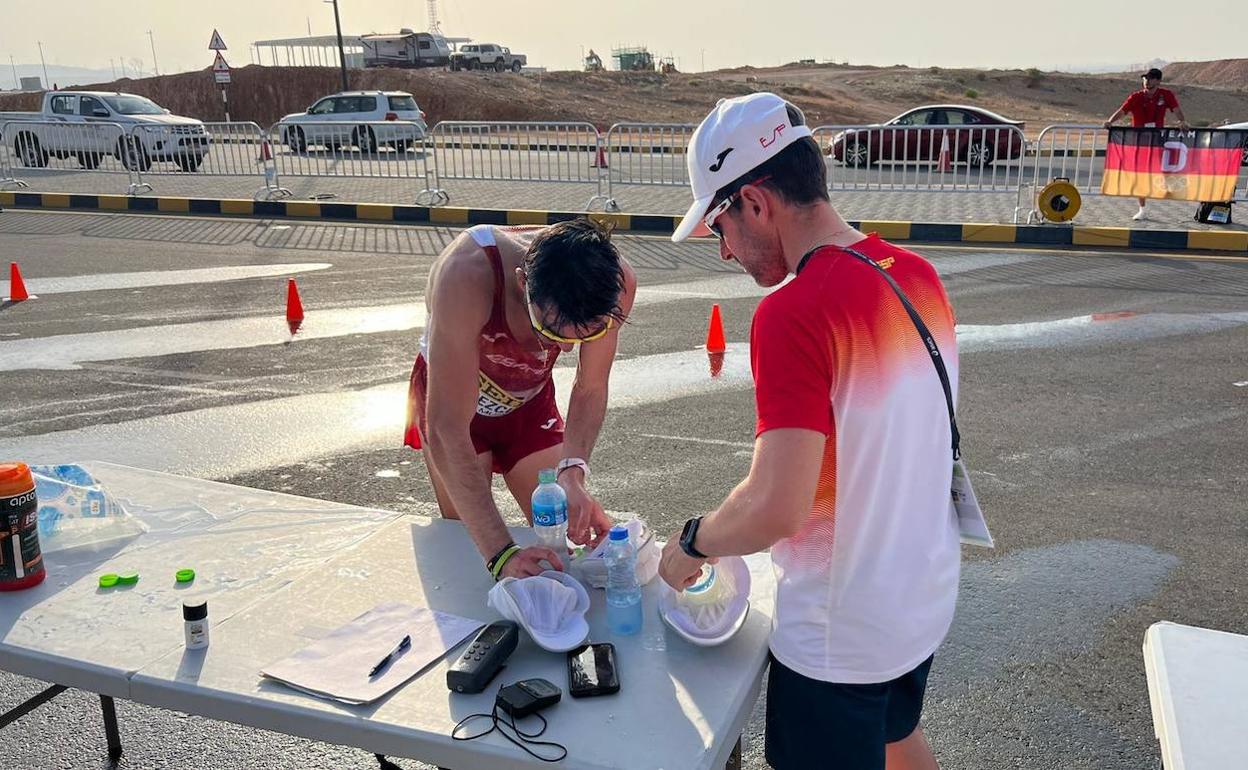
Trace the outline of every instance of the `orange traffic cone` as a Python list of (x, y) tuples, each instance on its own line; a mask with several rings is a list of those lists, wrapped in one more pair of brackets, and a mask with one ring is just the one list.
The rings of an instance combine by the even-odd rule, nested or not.
[(25, 285), (17, 263), (11, 261), (10, 268), (10, 293), (9, 302), (15, 302), (24, 301), (31, 298)]
[(709, 353), (708, 356), (710, 367), (710, 374), (713, 379), (719, 377), (722, 371), (725, 355), (724, 353)]
[(606, 156), (604, 146), (598, 145), (596, 158), (591, 163), (591, 168), (609, 168), (608, 161)]
[(292, 335), (296, 333), (304, 318), (304, 312), (299, 292), (294, 278), (288, 280), (286, 311), (286, 320)]
[(706, 349), (708, 353), (715, 354), (723, 354), (726, 350), (726, 344), (719, 304), (713, 304), (710, 316), (707, 336), (706, 341)]
[(263, 140), (261, 146), (261, 152), (259, 158), (257, 159), (257, 163), (261, 163), (271, 161), (273, 156), (272, 155), (271, 147), (269, 141)]
[(942, 138), (939, 158), (938, 163), (938, 171), (941, 173), (947, 173), (952, 171), (952, 163), (949, 142), (947, 133), (942, 133)]

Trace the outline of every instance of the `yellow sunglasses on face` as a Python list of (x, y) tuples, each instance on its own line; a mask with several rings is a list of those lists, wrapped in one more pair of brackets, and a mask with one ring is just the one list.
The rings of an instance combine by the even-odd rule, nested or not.
[(533, 329), (544, 338), (557, 343), (568, 344), (576, 344), (592, 342), (602, 338), (613, 328), (614, 320), (608, 317), (604, 326), (599, 330), (589, 335), (578, 338), (571, 338), (558, 335), (542, 325), (533, 312), (533, 303), (529, 295), (529, 290), (526, 282), (525, 291), (526, 306)]

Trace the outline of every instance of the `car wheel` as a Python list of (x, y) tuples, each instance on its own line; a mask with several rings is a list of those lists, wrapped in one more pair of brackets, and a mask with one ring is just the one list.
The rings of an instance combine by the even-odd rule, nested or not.
[(966, 161), (971, 168), (988, 166), (993, 163), (995, 154), (993, 146), (983, 141), (977, 141), (970, 144), (967, 149), (966, 154)]
[(846, 143), (844, 153), (844, 162), (846, 166), (857, 168), (864, 168), (869, 166), (871, 162), (870, 155), (870, 149), (868, 144), (858, 141), (851, 141)]
[(458, 72), (460, 69), (459, 63), (456, 61), (452, 61), (450, 64), (450, 70), (453, 72)]
[(475, 70), (479, 68), (480, 63), (476, 60), (468, 60), (466, 64), (468, 70)]
[(372, 154), (376, 152), (377, 148), (377, 142), (373, 130), (367, 126), (362, 126), (357, 128), (353, 131), (352, 138), (352, 143), (364, 154)]
[(132, 138), (123, 138), (118, 141), (117, 154), (123, 165), (127, 170), (147, 171), (151, 165), (151, 160), (144, 146)]
[(407, 140), (398, 140), (393, 143), (393, 147), (396, 152), (401, 154), (407, 152), (412, 143)]
[(23, 166), (30, 167), (47, 167), (49, 155), (41, 146), (37, 137), (28, 133), (22, 133), (17, 136), (14, 143), (14, 150)]
[(291, 151), (298, 153), (304, 153), (307, 149), (307, 143), (304, 131), (301, 128), (295, 127), (288, 130), (286, 136), (286, 142)]
[(505, 69), (505, 62), (500, 59), (495, 62), (494, 67), (495, 71), (499, 73), (503, 72)]
[(175, 156), (174, 160), (177, 166), (184, 172), (196, 172), (202, 163), (204, 156), (191, 154), (180, 154)]
[(519, 73), (522, 68), (522, 63), (518, 60), (514, 60), (511, 66), (511, 70), (515, 73)]
[(102, 159), (99, 153), (88, 152), (90, 153), (79, 153), (76, 157), (81, 167), (85, 169), (92, 170), (97, 169)]

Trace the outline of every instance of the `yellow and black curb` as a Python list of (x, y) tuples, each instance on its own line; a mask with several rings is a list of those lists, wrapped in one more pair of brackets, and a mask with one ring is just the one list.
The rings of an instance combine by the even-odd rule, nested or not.
[[(485, 209), (291, 200), (260, 201), (248, 200), (0, 191), (0, 206), (32, 208), (251, 216), (319, 220), (408, 223), (442, 225), (544, 225), (585, 216), (584, 212)], [(896, 241), (995, 243), (1041, 246), (1079, 246), (1160, 250), (1220, 251), (1248, 254), (1248, 231), (1218, 230), (1159, 230), (1073, 225), (953, 224), (865, 220), (850, 223), (861, 229)], [(617, 230), (656, 234), (671, 234), (679, 222), (680, 216), (594, 212), (590, 216), (613, 225)]]

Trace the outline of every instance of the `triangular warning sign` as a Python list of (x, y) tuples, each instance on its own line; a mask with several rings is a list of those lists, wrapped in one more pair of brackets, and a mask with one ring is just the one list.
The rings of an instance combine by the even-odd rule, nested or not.
[(227, 47), (219, 33), (216, 29), (214, 29), (208, 49), (218, 51), (227, 50)]
[(229, 72), (229, 65), (219, 51), (216, 54), (212, 69), (215, 72)]

